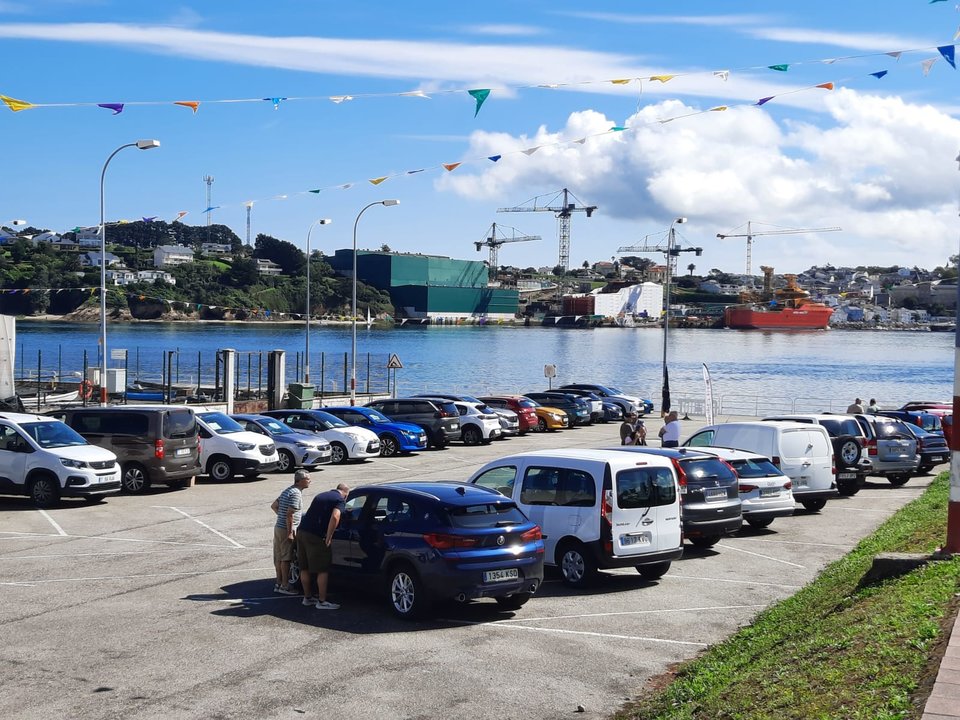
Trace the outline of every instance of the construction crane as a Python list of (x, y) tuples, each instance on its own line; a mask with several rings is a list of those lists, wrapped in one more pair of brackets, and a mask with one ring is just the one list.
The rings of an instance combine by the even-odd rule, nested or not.
[[(500, 246), (507, 243), (533, 241), (538, 241), (543, 239), (539, 236), (518, 235), (516, 228), (507, 228), (513, 232), (508, 238), (501, 227), (497, 227), (499, 226), (493, 222), (489, 230), (489, 235), (483, 240), (474, 242), (476, 249), (479, 252), (483, 246), (489, 247), (489, 276), (491, 281), (495, 280), (499, 266), (498, 261), (498, 253)], [(498, 237), (498, 229), (501, 233)]]
[(746, 237), (746, 275), (752, 276), (752, 242), (754, 237), (762, 236), (798, 234), (817, 232), (830, 232), (843, 230), (839, 227), (811, 228), (797, 229), (783, 228), (772, 230), (753, 232), (751, 221), (747, 221), (747, 232), (738, 234), (729, 233), (725, 234), (718, 233), (716, 237), (720, 239), (742, 237)]
[[(585, 206), (576, 202), (570, 202), (570, 198), (578, 199), (566, 188), (553, 195), (546, 205), (538, 205), (539, 199), (548, 196), (543, 195), (532, 198), (528, 203), (533, 202), (533, 207), (524, 206), (507, 208), (499, 208), (496, 212), (554, 212), (559, 222), (559, 265), (564, 273), (569, 270), (571, 217), (573, 212), (584, 212), (589, 219), (598, 206)], [(549, 204), (558, 199), (562, 194), (562, 202), (558, 205)]]

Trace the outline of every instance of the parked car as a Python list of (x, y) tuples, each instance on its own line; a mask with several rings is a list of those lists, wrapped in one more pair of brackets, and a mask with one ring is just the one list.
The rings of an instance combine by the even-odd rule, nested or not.
[(911, 424), (919, 427), (928, 432), (943, 435), (943, 425), (941, 419), (941, 415), (925, 410), (895, 410), (893, 411), (881, 411), (876, 414), (880, 416), (891, 417), (900, 420), (906, 424)]
[(737, 474), (739, 494), (742, 504), (743, 519), (753, 528), (766, 528), (778, 517), (790, 516), (794, 513), (795, 502), (792, 491), (792, 481), (766, 457), (752, 452), (722, 448), (698, 447), (697, 450), (715, 455), (731, 465)]
[(380, 454), (380, 441), (377, 434), (365, 428), (351, 426), (342, 420), (322, 410), (310, 410), (285, 409), (264, 411), (263, 414), (280, 420), (294, 429), (318, 435), (330, 442), (333, 464), (340, 464), (353, 460), (363, 460), (376, 457)]
[(865, 450), (868, 444), (864, 431), (853, 417), (831, 414), (789, 414), (766, 417), (763, 421), (788, 421), (819, 424), (826, 429), (831, 439), (837, 468), (837, 485), (839, 494), (845, 496), (855, 495), (864, 485), (871, 466)]
[(586, 402), (576, 396), (557, 393), (527, 392), (523, 396), (547, 406), (559, 408), (567, 414), (568, 422), (568, 427), (572, 428), (578, 425), (587, 425), (590, 421), (590, 409)]
[(706, 446), (746, 450), (765, 456), (791, 480), (794, 498), (809, 511), (814, 512), (823, 508), (828, 500), (838, 495), (836, 484), (831, 440), (825, 428), (817, 424), (782, 421), (749, 421), (718, 424), (704, 427), (685, 442), (683, 446), (695, 448)]
[(603, 422), (621, 422), (625, 416), (622, 407), (616, 403), (603, 399), (603, 409), (604, 417)]
[(419, 451), (427, 448), (427, 435), (423, 428), (412, 423), (394, 421), (375, 409), (368, 407), (345, 406), (323, 407), (324, 412), (331, 414), (350, 425), (365, 428), (377, 434), (380, 441), (380, 456), (387, 457)]
[(921, 472), (927, 473), (937, 465), (948, 462), (950, 458), (950, 451), (942, 434), (929, 432), (918, 426), (908, 423), (903, 424), (916, 439), (918, 443), (918, 454), (920, 458), (918, 469)]
[(536, 410), (537, 404), (521, 396), (503, 395), (505, 396), (485, 396), (478, 399), (496, 410), (510, 410), (517, 415), (520, 435), (532, 430), (540, 430), (539, 423), (540, 419)]
[(465, 445), (489, 444), (492, 440), (500, 438), (502, 434), (500, 418), (493, 410), (481, 402), (477, 403), (457, 401), (453, 402), (460, 415), (462, 440)]
[(920, 460), (917, 451), (917, 441), (903, 423), (893, 418), (869, 414), (853, 414), (867, 438), (867, 458), (870, 462), (870, 475), (885, 477), (893, 486), (900, 486), (908, 482), (911, 476), (916, 473)]
[[(490, 406), (489, 409), (499, 417), (501, 432), (500, 437), (519, 435), (521, 431), (519, 419), (517, 413), (510, 409)], [(482, 405), (486, 403), (476, 397), (470, 395), (440, 392), (442, 393), (423, 393), (413, 396), (423, 398), (437, 398), (454, 401), (458, 401)]]
[[(565, 388), (562, 392), (568, 395), (572, 395), (582, 398), (590, 404), (591, 422), (607, 422), (604, 411), (604, 400), (598, 395), (591, 391), (572, 388)], [(551, 389), (543, 391), (549, 393), (558, 391)]]
[(185, 407), (125, 405), (77, 407), (53, 411), (46, 415), (63, 421), (90, 443), (107, 449), (116, 455), (121, 471), (121, 489), (132, 494), (144, 492), (153, 484), (165, 484), (171, 487), (183, 487), (189, 485), (191, 479), (202, 472), (197, 421), (193, 409)]
[(0, 417), (0, 493), (29, 496), (38, 507), (47, 508), (57, 504), (62, 497), (82, 497), (90, 503), (100, 502), (105, 496), (120, 492), (120, 472), (115, 454), (106, 449), (92, 445), (63, 422), (50, 417), (21, 413), (1, 412)]
[(484, 465), (470, 477), (469, 482), (497, 491), (513, 500), (544, 531), (545, 563), (558, 566), (563, 582), (572, 586), (584, 586), (593, 581), (599, 568), (635, 567), (644, 579), (655, 580), (668, 571), (672, 561), (681, 557), (680, 497), (674, 465), (668, 458), (653, 456), (640, 465), (635, 457), (618, 451), (577, 449), (525, 453), (504, 457)]
[(451, 401), (429, 400), (422, 398), (395, 398), (374, 401), (367, 403), (366, 407), (373, 408), (394, 421), (407, 422), (420, 426), (426, 433), (429, 445), (437, 449), (445, 448), (451, 441), (461, 439), (460, 417), (459, 413)]
[(331, 444), (324, 438), (311, 433), (297, 431), (275, 418), (257, 414), (237, 414), (230, 416), (244, 427), (247, 431), (267, 436), (276, 444), (278, 456), (278, 471), (283, 473), (292, 472), (298, 467), (303, 467), (311, 471), (320, 465), (330, 463), (332, 458)]
[(523, 514), (512, 500), (485, 488), (452, 482), (393, 482), (352, 489), (331, 544), (334, 582), (386, 589), (392, 611), (401, 618), (412, 619), (426, 615), (436, 600), (464, 601), (492, 597), (502, 609), (515, 610), (523, 606), (538, 589), (543, 579), (544, 546), (540, 528)]
[(706, 548), (713, 546), (724, 536), (738, 531), (742, 524), (742, 503), (739, 495), (737, 474), (729, 463), (713, 454), (685, 448), (658, 448), (642, 446), (616, 446), (608, 449), (654, 456), (669, 460), (676, 470), (682, 506), (681, 518), (684, 537), (697, 547)]
[(263, 473), (271, 472), (279, 466), (279, 458), (275, 443), (259, 434), (246, 431), (240, 424), (224, 413), (211, 411), (197, 413), (197, 419), (201, 441), (200, 461), (207, 474), (216, 481), (230, 480), (236, 475), (253, 478)]
[(560, 391), (568, 388), (588, 390), (597, 394), (602, 398), (607, 398), (620, 404), (626, 414), (636, 412), (639, 416), (653, 412), (654, 405), (651, 400), (626, 393), (614, 386), (585, 383), (575, 383), (561, 386)]

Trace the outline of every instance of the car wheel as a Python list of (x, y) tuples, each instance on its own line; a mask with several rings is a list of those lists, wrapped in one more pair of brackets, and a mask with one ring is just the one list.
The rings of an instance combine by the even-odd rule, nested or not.
[(391, 608), (395, 615), (403, 619), (415, 619), (423, 616), (431, 605), (430, 598), (419, 577), (409, 565), (404, 564), (395, 567), (391, 572), (389, 578), (389, 592)]
[(233, 470), (229, 459), (223, 456), (216, 456), (210, 460), (207, 468), (209, 476), (214, 480), (219, 482), (231, 480), (233, 477)]
[(498, 596), (495, 599), (500, 608), (504, 610), (518, 610), (530, 600), (532, 596), (532, 593), (515, 593), (508, 596)]
[(560, 569), (562, 579), (564, 583), (572, 587), (584, 587), (588, 585), (596, 578), (596, 567), (593, 560), (580, 543), (567, 543), (558, 551), (557, 564)]
[(836, 454), (840, 462), (842, 467), (855, 467), (858, 463), (861, 457), (862, 449), (859, 442), (853, 436), (842, 436), (836, 439)]
[(29, 489), (30, 496), (35, 505), (41, 508), (46, 508), (54, 506), (59, 502), (60, 496), (60, 488), (59, 483), (53, 476), (41, 475), (31, 481)]
[(752, 528), (757, 529), (762, 529), (767, 527), (773, 522), (773, 518), (752, 518), (746, 517), (746, 521)]
[(480, 444), (483, 438), (481, 432), (476, 428), (472, 426), (469, 426), (463, 430), (462, 435), (463, 443), (466, 445), (472, 446)]
[(349, 458), (346, 448), (342, 443), (334, 442), (331, 445), (331, 462), (334, 464), (344, 464)]
[(441, 433), (437, 432), (432, 435), (430, 439), (430, 444), (437, 450), (441, 450), (445, 448), (447, 444), (445, 437)]
[(121, 484), (123, 491), (132, 494), (138, 494), (143, 492), (149, 488), (150, 484), (150, 480), (144, 467), (137, 463), (128, 463), (122, 468)]
[(840, 496), (847, 497), (851, 497), (857, 494), (860, 489), (859, 481), (843, 481), (838, 484), (837, 490)]
[(282, 473), (292, 472), (294, 470), (296, 463), (292, 453), (284, 449), (278, 449), (278, 471)]
[(547, 423), (544, 418), (538, 418), (537, 429), (540, 432), (546, 432), (548, 429)]
[(720, 535), (713, 535), (711, 536), (695, 537), (689, 538), (691, 544), (698, 548), (704, 549), (712, 547), (720, 540)]
[(671, 568), (671, 561), (664, 562), (650, 563), (636, 566), (636, 570), (644, 580), (651, 581), (657, 580), (663, 576)]
[(821, 498), (819, 499), (805, 500), (801, 501), (801, 505), (809, 512), (819, 512), (826, 504), (826, 499)]
[(928, 473), (933, 469), (934, 465), (932, 464), (923, 464), (925, 465), (920, 465), (918, 469), (919, 471), (924, 473)]
[(897, 474), (892, 474), (887, 476), (888, 482), (895, 487), (901, 486), (907, 483), (910, 479), (910, 473), (899, 473)]
[(381, 444), (380, 455), (384, 457), (391, 457), (397, 455), (400, 451), (399, 443), (393, 435), (389, 433), (385, 433), (379, 436)]

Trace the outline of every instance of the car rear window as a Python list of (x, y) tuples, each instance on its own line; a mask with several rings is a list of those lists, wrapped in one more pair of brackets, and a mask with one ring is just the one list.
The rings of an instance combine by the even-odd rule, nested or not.
[(673, 474), (667, 467), (642, 467), (620, 471), (616, 476), (617, 506), (622, 509), (630, 509), (643, 508), (673, 504), (676, 500), (676, 484)]
[(716, 458), (697, 459), (681, 460), (680, 463), (686, 476), (688, 485), (694, 485), (705, 480), (716, 480), (722, 485), (728, 482), (736, 482), (736, 476), (727, 464)]
[(838, 437), (842, 435), (850, 435), (859, 436), (862, 434), (860, 428), (855, 419), (851, 418), (845, 419), (822, 419), (818, 423), (826, 429), (831, 437)]
[(194, 436), (197, 432), (196, 420), (193, 412), (186, 410), (175, 410), (164, 413), (162, 433), (167, 438), (185, 438)]
[(748, 479), (779, 476), (784, 475), (778, 468), (765, 458), (750, 458), (729, 461), (736, 471), (740, 479)]
[(451, 507), (447, 508), (452, 527), (474, 529), (504, 527), (529, 522), (523, 513), (512, 502), (501, 502), (499, 503), (487, 503), (472, 505)]
[(910, 431), (902, 422), (880, 422), (876, 423), (876, 430), (878, 438), (887, 438), (898, 435), (902, 436), (911, 437)]

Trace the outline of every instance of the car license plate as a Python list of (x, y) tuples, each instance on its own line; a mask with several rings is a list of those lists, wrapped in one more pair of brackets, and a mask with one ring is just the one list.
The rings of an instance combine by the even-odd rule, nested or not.
[(651, 545), (651, 534), (646, 532), (643, 533), (630, 535), (621, 535), (620, 539), (620, 543), (622, 547), (642, 545)]
[(848, 472), (844, 473), (838, 473), (838, 479), (845, 480), (851, 480), (857, 478), (857, 474), (854, 472)]
[(178, 448), (175, 452), (175, 456), (186, 456), (190, 454), (190, 448)]
[(945, 460), (944, 456), (938, 456), (931, 456), (930, 459), (931, 462), (945, 462)]
[(809, 485), (809, 477), (801, 477), (797, 479), (796, 486), (799, 488), (807, 488)]
[(487, 571), (483, 573), (483, 581), (487, 583), (514, 580), (519, 579), (519, 571), (515, 568), (506, 569)]
[(708, 488), (704, 490), (704, 497), (706, 501), (715, 501), (727, 498), (728, 494), (726, 489), (722, 488)]
[(781, 487), (773, 487), (769, 488), (760, 488), (760, 497), (767, 497), (779, 495), (781, 491)]

